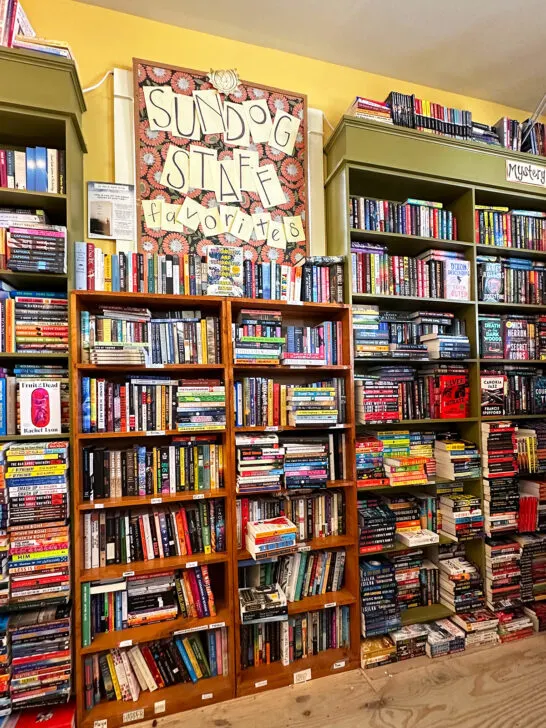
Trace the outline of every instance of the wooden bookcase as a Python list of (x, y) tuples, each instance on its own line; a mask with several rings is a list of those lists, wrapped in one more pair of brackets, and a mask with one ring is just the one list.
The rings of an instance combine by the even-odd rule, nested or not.
[[(546, 253), (479, 244), (475, 231), (475, 205), (497, 205), (530, 210), (546, 211), (546, 189), (506, 182), (506, 160), (542, 165), (543, 159), (471, 142), (461, 142), (426, 133), (344, 116), (325, 148), (327, 169), (326, 193), (328, 254), (346, 256), (345, 295), (348, 304), (374, 304), (385, 310), (415, 311), (419, 310), (448, 311), (465, 320), (471, 347), (471, 357), (465, 360), (469, 370), (471, 395), (469, 418), (456, 420), (408, 420), (388, 425), (379, 425), (379, 429), (441, 430), (450, 429), (477, 443), (482, 451), (485, 445), (481, 437), (481, 423), (490, 420), (546, 419), (546, 415), (506, 415), (502, 417), (481, 415), (480, 368), (511, 363), (506, 360), (480, 360), (478, 333), (478, 315), (483, 312), (537, 313), (546, 311), (546, 306), (478, 302), (477, 269), (476, 257), (481, 254), (544, 260)], [(385, 244), (391, 254), (416, 255), (431, 248), (461, 252), (470, 263), (471, 277), (471, 300), (465, 302), (426, 298), (353, 293), (351, 270), (351, 240)], [(349, 200), (351, 195), (399, 201), (415, 198), (442, 202), (457, 218), (459, 239), (455, 241), (409, 235), (350, 229)], [(403, 611), (403, 624), (429, 621), (448, 616), (452, 612), (442, 604)], [(380, 359), (354, 360), (355, 374), (382, 363), (420, 367), (424, 363), (408, 360)], [(466, 542), (466, 554), (485, 571), (483, 538)], [(465, 480), (465, 491), (483, 498), (482, 481)], [(434, 558), (437, 547), (426, 547), (426, 556)], [(435, 484), (416, 489), (435, 493)], [(400, 544), (386, 551), (404, 550)], [(443, 536), (439, 542), (448, 543), (449, 539)], [(356, 433), (367, 428), (357, 425)]]
[[(107, 719), (109, 728), (116, 728), (127, 722), (155, 718), (158, 703), (166, 701), (161, 714), (168, 714), (292, 683), (296, 672), (310, 667), (312, 678), (358, 667), (360, 617), (358, 607), (359, 592), (354, 444), (354, 403), (351, 361), (350, 308), (343, 304), (302, 304), (244, 299), (72, 291), (70, 298), (70, 314), (72, 323), (70, 362), (73, 380), (72, 426), (74, 434), (73, 468), (75, 613), (81, 616), (81, 584), (86, 581), (120, 577), (127, 573), (152, 573), (184, 567), (189, 561), (200, 564), (220, 564), (223, 574), (221, 584), (213, 583), (218, 612), (215, 617), (199, 620), (179, 619), (97, 635), (89, 647), (81, 648), (81, 619), (75, 621), (75, 675), (78, 723), (82, 728), (91, 728), (97, 720)], [(237, 550), (236, 511), (235, 436), (237, 432), (296, 431), (304, 428), (234, 427), (233, 380), (244, 372), (258, 375), (266, 373), (285, 382), (306, 382), (332, 376), (344, 377), (346, 385), (347, 411), (346, 423), (334, 427), (347, 433), (346, 464), (348, 479), (331, 483), (332, 487), (343, 488), (346, 506), (346, 535), (314, 540), (305, 544), (313, 549), (346, 548), (345, 582), (342, 591), (308, 598), (290, 605), (289, 614), (321, 609), (333, 603), (350, 606), (350, 649), (327, 650), (312, 658), (299, 660), (285, 668), (278, 663), (240, 670), (240, 634), (238, 588), (238, 563), (249, 555)], [(213, 490), (209, 497), (226, 499), (226, 552), (130, 563), (85, 571), (83, 567), (83, 516), (92, 509), (129, 508), (151, 504), (152, 497), (128, 497), (91, 502), (82, 502), (82, 446), (95, 441), (133, 444), (137, 442), (168, 441), (171, 436), (185, 433), (176, 431), (157, 433), (82, 433), (80, 417), (80, 378), (96, 373), (122, 376), (138, 372), (178, 375), (188, 377), (211, 376), (222, 379), (226, 387), (226, 429), (218, 433), (225, 447), (225, 490)], [(144, 306), (154, 310), (179, 308), (201, 309), (220, 318), (222, 363), (213, 365), (168, 365), (158, 368), (82, 365), (80, 353), (80, 312), (106, 302), (115, 305)], [(100, 703), (89, 711), (85, 710), (83, 663), (87, 655), (116, 647), (170, 636), (178, 629), (205, 628), (211, 624), (227, 626), (229, 675), (144, 693), (136, 703), (117, 701)], [(241, 307), (282, 311), (283, 322), (318, 322), (326, 320), (341, 320), (343, 328), (343, 364), (330, 367), (307, 367), (234, 365), (231, 339), (232, 325)], [(192, 492), (162, 497), (162, 503), (175, 503), (194, 499)], [(137, 712), (127, 719), (123, 714)]]

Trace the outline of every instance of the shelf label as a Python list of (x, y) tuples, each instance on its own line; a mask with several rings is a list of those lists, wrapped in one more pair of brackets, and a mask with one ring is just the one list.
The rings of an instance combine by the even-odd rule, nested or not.
[(202, 699), (203, 700), (208, 700), (213, 698), (213, 693), (206, 693), (201, 695)]
[(546, 187), (546, 167), (524, 162), (517, 162), (506, 159), (506, 181), (521, 184), (532, 185), (542, 187)]
[(336, 607), (337, 603), (338, 602), (335, 601), (331, 602), (324, 604), (324, 609), (335, 607)]
[(147, 368), (159, 369), (163, 369), (165, 365), (163, 364), (165, 363), (151, 363), (147, 365)]
[(135, 575), (135, 572), (133, 571), (125, 571), (127, 572), (123, 572), (122, 576), (125, 577), (131, 577)]
[(298, 305), (303, 306), (305, 302), (301, 301), (293, 300), (295, 301), (288, 301), (286, 302), (290, 305)]
[(305, 365), (289, 365), (289, 368), (292, 369), (307, 369), (307, 366)]
[(160, 504), (163, 502), (162, 497), (155, 497), (150, 499), (152, 500), (150, 501), (152, 505), (155, 504)]
[(225, 622), (217, 622), (219, 623), (214, 623), (209, 625), (209, 629), (213, 629), (225, 627)]
[(193, 500), (201, 500), (205, 498), (205, 497), (204, 493), (193, 494)]
[(107, 719), (103, 719), (99, 720), (95, 720), (93, 726), (93, 728), (107, 728)]
[(186, 563), (186, 568), (194, 568), (198, 566), (198, 561), (191, 561)]
[(119, 648), (130, 647), (134, 644), (133, 643), (132, 639), (128, 639), (128, 640), (121, 641), (118, 646)]
[(94, 509), (104, 509), (104, 504), (102, 503), (95, 503), (94, 505)]
[(199, 625), (201, 626), (197, 626), (190, 628), (174, 631), (173, 634), (174, 636), (178, 635), (191, 633), (194, 632), (207, 630), (209, 629), (209, 625)]
[(268, 431), (275, 432), (279, 430), (279, 426), (265, 426), (265, 431)]
[(166, 711), (166, 702), (167, 701), (163, 700), (162, 701), (158, 701), (154, 703), (154, 714), (158, 714), (163, 713)]
[(156, 430), (154, 431), (147, 431), (146, 434), (148, 436), (163, 436), (166, 434), (164, 430)]
[(311, 546), (309, 545), (303, 545), (298, 547), (298, 551), (301, 552), (307, 552), (311, 551)]
[(345, 667), (346, 665), (346, 661), (345, 660), (341, 661), (335, 662), (332, 668), (333, 670), (337, 670)]
[(268, 682), (268, 680), (263, 680), (261, 681), (255, 682), (255, 688), (259, 688), (267, 686)]
[(123, 723), (126, 723), (144, 719), (144, 709), (138, 709), (124, 713), (123, 714)]
[(304, 683), (312, 679), (311, 667), (306, 669), (302, 670), (293, 674), (293, 684), (299, 684)]

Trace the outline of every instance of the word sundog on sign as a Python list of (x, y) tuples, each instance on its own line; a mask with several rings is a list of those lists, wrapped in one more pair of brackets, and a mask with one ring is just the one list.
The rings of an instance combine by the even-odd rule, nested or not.
[(145, 133), (151, 141), (162, 140), (159, 166), (156, 154), (141, 145), (141, 163), (151, 157), (155, 164), (152, 181), (156, 189), (164, 188), (169, 194), (141, 194), (145, 226), (148, 232), (159, 231), (198, 235), (198, 239), (231, 236), (232, 243), (249, 244), (256, 249), (258, 244), (290, 251), (306, 240), (304, 220), (305, 208), (305, 186), (302, 152), (303, 103), (295, 104), (283, 98), (280, 94), (254, 88), (251, 95), (243, 81), (235, 93), (224, 95), (205, 82), (190, 82), (191, 72), (174, 74), (169, 68), (169, 78), (178, 75), (178, 84), (141, 84), (141, 125), (143, 119), (142, 100), (147, 124)]

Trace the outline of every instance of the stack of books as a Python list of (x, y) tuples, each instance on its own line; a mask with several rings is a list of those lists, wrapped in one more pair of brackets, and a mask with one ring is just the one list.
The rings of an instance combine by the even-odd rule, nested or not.
[(278, 365), (280, 361), (282, 346), (285, 340), (282, 330), (282, 312), (276, 311), (250, 309), (243, 309), (238, 313), (237, 323), (233, 323), (233, 350), (234, 364), (245, 364)]
[(480, 498), (469, 494), (445, 494), (440, 497), (441, 525), (441, 532), (446, 535), (458, 541), (465, 541), (474, 539), (483, 535), (484, 520)]
[(15, 189), (25, 189), (29, 191), (63, 194), (66, 192), (66, 156), (64, 150), (50, 149), (43, 147), (28, 147), (24, 150), (0, 149), (0, 186)]
[(495, 127), (487, 124), (472, 121), (471, 134), (471, 140), (495, 146), (500, 146), (499, 136)]
[(451, 618), (451, 621), (461, 627), (465, 633), (465, 646), (467, 649), (471, 647), (498, 643), (499, 639), (497, 628), (499, 620), (497, 616), (488, 609), (484, 608), (482, 609), (477, 609), (471, 612), (454, 614)]
[(420, 576), (424, 561), (422, 548), (398, 554), (394, 554), (391, 558), (395, 569), (395, 577), (397, 584), (397, 600), (401, 611), (422, 606), (424, 594), (422, 592)]
[(470, 341), (466, 335), (456, 336), (451, 335), (429, 334), (421, 336), (421, 340), (427, 348), (429, 359), (463, 359), (470, 358), (471, 352)]
[(443, 203), (409, 198), (404, 202), (400, 202), (362, 197), (350, 196), (350, 219), (351, 227), (355, 229), (394, 233), (408, 235), (449, 240), (457, 240), (457, 221), (451, 210), (444, 209)]
[[(390, 331), (389, 322), (381, 320), (378, 306), (366, 305), (355, 305), (352, 310), (353, 338), (355, 358), (378, 358), (390, 356)], [(416, 355), (420, 354), (424, 356), (426, 353), (424, 347), (420, 347), (420, 351), (416, 351)]]
[[(53, 40), (37, 37), (30, 37), (27, 35), (19, 34), (14, 37), (13, 43), (13, 47), (65, 58), (75, 60), (74, 56), (69, 45), (65, 41)], [(58, 192), (65, 192), (64, 188), (59, 187)]]
[(241, 622), (243, 625), (247, 625), (256, 623), (286, 621), (288, 617), (287, 597), (278, 583), (270, 585), (263, 585), (252, 587), (247, 587), (239, 588), (239, 598)]
[(235, 423), (237, 427), (251, 427), (255, 426), (276, 427), (287, 425), (287, 412), (286, 401), (288, 388), (286, 384), (281, 384), (269, 378), (261, 377), (246, 377), (234, 382)]
[(484, 486), (484, 528), (487, 536), (516, 530), (519, 506), (518, 468), (517, 457), (517, 427), (508, 421), (482, 423), (481, 427), (483, 440), (485, 445), (485, 451), (482, 455)]
[(3, 261), (3, 267), (16, 272), (67, 274), (66, 257), (66, 228), (59, 226), (48, 226), (44, 225), (39, 227), (11, 227), (7, 229), (7, 235), (3, 236), (0, 229), (0, 262)]
[(397, 531), (396, 536), (397, 541), (398, 541), (410, 548), (415, 548), (439, 543), (439, 534), (429, 529), (422, 528), (417, 530)]
[(543, 600), (546, 592), (546, 536), (543, 534), (524, 534), (515, 536), (514, 540), (519, 544), (520, 548), (521, 588), (521, 600), (524, 604), (528, 604), (536, 600), (539, 601)]
[(440, 602), (455, 612), (467, 612), (484, 606), (483, 580), (478, 568), (464, 557), (456, 557), (439, 561), (440, 579)]
[(381, 666), (386, 666), (397, 661), (397, 654), (396, 647), (389, 636), (385, 634), (384, 636), (369, 637), (361, 641), (361, 665), (362, 669), (368, 669)]
[(401, 628), (391, 633), (390, 637), (395, 645), (397, 652), (397, 660), (400, 661), (422, 656), (426, 655), (426, 648), (428, 637), (428, 631), (424, 625), (420, 624), (413, 624)]
[(315, 438), (306, 437), (302, 439), (288, 436), (283, 436), (284, 452), (284, 482), (287, 490), (302, 488), (326, 488), (330, 479), (329, 448), (329, 443), (327, 438), (323, 436)]
[(344, 422), (344, 412), (342, 406), (342, 402), (344, 398), (344, 380), (340, 379), (332, 381), (299, 386), (295, 385), (289, 387), (287, 393), (287, 401), (288, 423), (291, 426), (328, 425)]
[(254, 492), (261, 493), (270, 491), (275, 492), (282, 489), (282, 476), (284, 472), (284, 459), (285, 449), (279, 445), (278, 435), (272, 434), (265, 434), (256, 436), (237, 434), (236, 439), (237, 469), (237, 492), (242, 494)]
[(399, 387), (398, 382), (371, 375), (357, 375), (354, 380), (355, 388), (355, 410), (356, 422), (360, 424), (378, 424), (399, 422), (401, 418), (399, 403)]
[(344, 494), (342, 490), (329, 489), (318, 493), (303, 493), (296, 495), (290, 495), (285, 502), (286, 515), (298, 527), (298, 541), (303, 541), (341, 535), (346, 533), (346, 524)]
[(3, 6), (3, 22), (0, 26), (0, 46), (13, 47), (15, 38), (19, 36), (26, 39), (34, 38), (36, 34), (22, 6), (21, 2), (11, 2)]
[(489, 609), (496, 611), (517, 607), (521, 605), (521, 587), (520, 546), (516, 540), (507, 537), (501, 538), (487, 539), (485, 543), (485, 559), (486, 571), (485, 586), (486, 604)]
[(387, 505), (376, 498), (367, 497), (367, 498), (359, 500), (358, 507), (359, 531), (359, 549), (361, 554), (380, 552), (390, 548), (394, 545), (396, 529), (396, 521), (395, 514), (389, 509)]
[(525, 613), (523, 609), (516, 609), (508, 611), (500, 611), (496, 613), (499, 618), (498, 630), (501, 643), (510, 642), (525, 638), (534, 634), (533, 620)]
[(282, 361), (283, 365), (306, 366), (320, 366), (341, 364), (342, 358), (342, 325), (340, 321), (327, 321), (313, 326), (289, 326), (285, 327), (286, 341), (282, 354)]
[(384, 457), (384, 464), (385, 473), (391, 487), (395, 487), (413, 485), (428, 484), (428, 478), (426, 470), (428, 458), (424, 457), (404, 457)]
[(420, 507), (415, 497), (407, 493), (402, 492), (395, 495), (388, 494), (383, 497), (383, 501), (394, 514), (396, 522), (396, 533), (406, 531), (416, 531), (421, 528), (420, 515)]
[(244, 497), (236, 499), (236, 522), (237, 544), (238, 549), (245, 548), (246, 526), (248, 522), (265, 520), (278, 517), (285, 514), (284, 505), (284, 501), (275, 497), (256, 497), (252, 498)]
[(546, 604), (543, 602), (538, 602), (529, 607), (524, 607), (524, 613), (531, 619), (533, 626), (535, 632), (542, 632), (546, 630)]
[(479, 478), (481, 474), (479, 451), (475, 443), (460, 439), (456, 433), (450, 433), (436, 438), (434, 450), (438, 476), (453, 481)]
[(25, 291), (0, 291), (0, 324), (2, 333), (0, 339), (0, 350), (7, 353), (33, 352), (61, 354), (68, 352), (68, 310), (66, 293)]
[(384, 459), (383, 450), (383, 442), (377, 438), (369, 435), (360, 437), (355, 442), (356, 465), (357, 475), (357, 486), (364, 488), (384, 487), (389, 485), (389, 481), (385, 475), (383, 464)]
[(219, 380), (209, 379), (202, 379), (180, 381), (176, 394), (177, 403), (176, 416), (177, 430), (182, 431), (190, 430), (194, 431), (212, 429), (224, 429), (226, 424), (226, 410), (225, 387)]
[(8, 615), (1, 615), (0, 618), (0, 714), (5, 715), (11, 714), (10, 695), (10, 651), (8, 643), (8, 629), (9, 619)]
[(355, 100), (347, 110), (347, 114), (354, 116), (358, 118), (368, 119), (381, 122), (392, 125), (393, 123), (391, 115), (391, 110), (389, 106), (386, 102), (375, 101), (365, 97), (357, 96)]
[(465, 650), (465, 632), (448, 619), (437, 620), (424, 625), (428, 631), (426, 649), (426, 653), (429, 657), (433, 658), (455, 653), (460, 652)]
[(361, 559), (360, 564), (360, 583), (362, 611), (361, 628), (363, 637), (379, 636), (400, 628), (401, 624), (400, 611), (397, 596), (397, 584), (394, 564), (386, 558), (380, 556), (373, 559)]
[(343, 587), (346, 555), (345, 550), (334, 551), (299, 552), (279, 559), (277, 572), (279, 576), (279, 582), (288, 602), (295, 602), (307, 597), (338, 591)]
[(297, 548), (296, 542), (297, 528), (288, 518), (282, 516), (275, 518), (247, 523), (246, 538), (245, 542), (246, 548), (254, 560), (258, 561), (265, 558), (270, 558), (295, 552)]

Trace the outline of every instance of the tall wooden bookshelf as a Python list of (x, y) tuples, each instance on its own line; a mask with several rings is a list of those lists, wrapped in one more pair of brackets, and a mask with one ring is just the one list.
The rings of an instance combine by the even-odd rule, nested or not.
[[(97, 635), (90, 646), (82, 648), (81, 619), (75, 623), (75, 674), (78, 726), (89, 728), (97, 721), (107, 720), (111, 728), (130, 722), (172, 713), (293, 683), (295, 673), (310, 669), (310, 677), (314, 678), (357, 667), (359, 656), (358, 565), (354, 455), (354, 414), (351, 361), (350, 308), (343, 304), (290, 304), (285, 302), (244, 299), (72, 291), (70, 298), (70, 316), (73, 323), (70, 354), (73, 383), (72, 425), (74, 433), (72, 464), (74, 476), (74, 533), (75, 613), (81, 615), (81, 586), (84, 582), (121, 577), (128, 573), (152, 573), (183, 568), (189, 564), (216, 564), (222, 573), (213, 585), (217, 604), (217, 615), (213, 618), (188, 620), (184, 618)], [(333, 376), (345, 378), (347, 405), (346, 423), (334, 427), (347, 434), (346, 462), (347, 479), (329, 484), (344, 490), (347, 516), (346, 535), (316, 540), (304, 545), (312, 549), (346, 549), (345, 582), (342, 591), (308, 598), (290, 605), (289, 613), (317, 610), (336, 604), (350, 606), (350, 645), (348, 649), (328, 650), (308, 659), (299, 660), (284, 668), (278, 663), (240, 670), (240, 630), (237, 574), (239, 564), (250, 556), (237, 548), (236, 519), (235, 436), (237, 432), (296, 431), (293, 427), (234, 427), (233, 381), (242, 372), (259, 375), (266, 372), (279, 380), (293, 382), (315, 381)], [(140, 372), (164, 374), (186, 378), (209, 376), (223, 380), (226, 388), (226, 429), (217, 433), (224, 444), (225, 462), (225, 489), (206, 492), (205, 497), (224, 498), (226, 506), (226, 552), (135, 562), (85, 571), (83, 557), (83, 519), (85, 514), (96, 509), (133, 508), (159, 502), (174, 503), (194, 500), (195, 494), (188, 492), (156, 498), (138, 496), (89, 502), (82, 500), (82, 447), (93, 442), (124, 444), (159, 442), (166, 443), (184, 431), (84, 434), (81, 425), (81, 378), (95, 374), (113, 376)], [(152, 310), (199, 309), (220, 317), (222, 363), (211, 365), (166, 365), (160, 368), (91, 365), (80, 363), (80, 311), (93, 309), (98, 304), (144, 306)], [(142, 693), (137, 702), (101, 702), (90, 710), (85, 710), (83, 665), (86, 656), (113, 648), (171, 636), (179, 630), (202, 629), (220, 625), (228, 629), (229, 675)], [(241, 308), (277, 310), (291, 322), (341, 320), (343, 328), (343, 364), (331, 367), (308, 367), (233, 365), (232, 324)]]
[[(546, 306), (479, 302), (478, 296), (476, 256), (482, 254), (544, 260), (545, 252), (479, 244), (475, 229), (475, 205), (494, 205), (527, 210), (546, 211), (546, 189), (508, 182), (506, 178), (506, 160), (540, 164), (540, 158), (471, 142), (463, 142), (408, 129), (344, 116), (325, 147), (327, 171), (326, 192), (328, 254), (346, 256), (345, 295), (348, 304), (373, 304), (384, 310), (421, 311), (448, 311), (465, 320), (471, 347), (471, 357), (465, 360), (469, 370), (471, 394), (469, 418), (456, 420), (408, 420), (390, 425), (381, 425), (381, 429), (439, 430), (448, 428), (477, 443), (482, 452), (481, 423), (493, 420), (543, 420), (546, 415), (481, 416), (480, 369), (486, 366), (508, 364), (507, 360), (480, 360), (478, 332), (478, 315), (483, 312), (537, 313), (546, 311)], [(438, 299), (356, 293), (352, 290), (351, 240), (385, 244), (391, 254), (416, 255), (431, 248), (459, 252), (471, 263), (471, 300), (462, 302)], [(442, 202), (458, 219), (458, 240), (440, 240), (428, 237), (350, 229), (349, 200), (351, 195), (399, 201), (414, 198)], [(452, 612), (443, 604), (403, 611), (403, 624), (429, 621), (447, 616)], [(485, 559), (483, 538), (465, 543), (467, 556), (479, 565), (484, 576)], [(381, 362), (408, 364), (417, 368), (423, 364), (410, 360), (375, 359), (362, 360), (354, 359), (355, 375)], [(482, 480), (466, 480), (465, 491), (483, 498)], [(427, 547), (427, 556), (434, 558), (437, 547)], [(435, 483), (424, 488), (435, 494)], [(399, 544), (390, 550), (403, 550)], [(357, 425), (356, 434), (365, 427)], [(450, 541), (443, 537), (439, 543)]]

